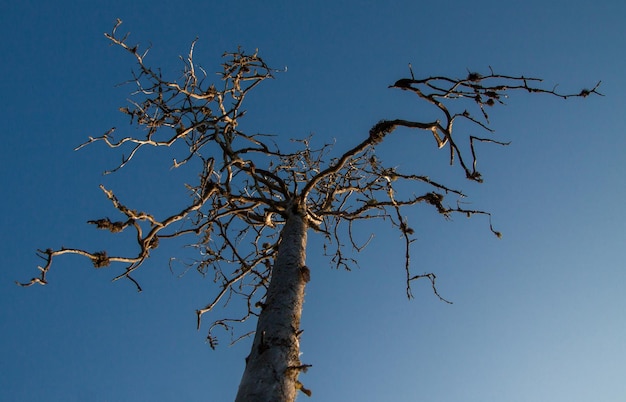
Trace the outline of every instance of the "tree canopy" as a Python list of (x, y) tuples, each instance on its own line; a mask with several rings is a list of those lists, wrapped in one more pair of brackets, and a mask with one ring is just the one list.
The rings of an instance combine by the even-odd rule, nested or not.
[[(190, 163), (200, 167), (196, 183), (185, 184), (191, 200), (169, 216), (158, 217), (119, 199), (113, 190), (99, 186), (123, 219), (98, 218), (87, 222), (112, 233), (135, 231), (136, 253), (129, 255), (112, 255), (107, 251), (90, 251), (72, 248), (38, 250), (45, 263), (40, 269), (40, 275), (21, 285), (46, 284), (53, 260), (62, 254), (77, 254), (88, 258), (96, 269), (122, 262), (124, 268), (114, 279), (128, 279), (141, 291), (141, 284), (132, 276), (150, 257), (151, 251), (173, 238), (186, 237), (198, 253), (197, 259), (189, 265), (203, 274), (211, 274), (220, 288), (214, 298), (197, 310), (197, 324), (200, 329), (203, 315), (214, 310), (220, 301), (243, 300), (241, 315), (215, 318), (208, 328), (208, 341), (212, 348), (218, 344), (214, 329), (220, 328), (232, 332), (235, 324), (261, 315), (268, 302), (267, 294), (271, 281), (276, 281), (275, 265), (286, 239), (281, 233), (295, 214), (303, 221), (303, 230), (310, 228), (324, 237), (326, 251), (334, 267), (349, 269), (356, 261), (356, 256), (370, 241), (360, 242), (353, 236), (355, 225), (364, 220), (382, 219), (398, 230), (405, 245), (406, 296), (412, 298), (411, 283), (419, 279), (429, 280), (436, 296), (447, 302), (436, 289), (436, 272), (416, 274), (411, 270), (410, 249), (415, 234), (403, 212), (405, 208), (426, 204), (447, 219), (454, 214), (487, 216), (490, 230), (497, 236), (502, 236), (492, 225), (490, 212), (465, 207), (460, 200), (466, 196), (462, 191), (431, 179), (429, 172), (404, 171), (378, 157), (375, 149), (389, 136), (402, 129), (416, 130), (434, 138), (433, 146), (445, 152), (450, 165), (457, 165), (466, 179), (481, 184), (483, 178), (477, 167), (478, 144), (509, 145), (492, 137), (489, 117), (490, 109), (504, 104), (507, 97), (514, 92), (551, 95), (564, 99), (598, 94), (599, 81), (595, 86), (572, 93), (560, 93), (556, 87), (545, 88), (539, 78), (501, 74), (491, 69), (483, 73), (468, 71), (459, 78), (440, 76), (416, 78), (409, 64), (409, 77), (398, 80), (389, 88), (415, 94), (415, 99), (435, 111), (433, 118), (427, 121), (387, 118), (380, 120), (350, 149), (337, 151), (331, 142), (315, 148), (310, 137), (296, 140), (297, 149), (285, 151), (284, 139), (271, 134), (243, 132), (238, 125), (245, 114), (244, 99), (260, 84), (281, 71), (269, 67), (256, 51), (249, 54), (241, 48), (224, 54), (220, 82), (214, 83), (207, 72), (194, 61), (195, 40), (186, 56), (181, 58), (184, 66), (182, 78), (171, 80), (146, 62), (148, 51), (128, 43), (128, 35), (118, 35), (119, 19), (107, 39), (136, 58), (136, 68), (130, 81), (135, 86), (129, 105), (119, 108), (133, 123), (143, 128), (141, 136), (115, 137), (115, 128), (89, 139), (77, 149), (99, 141), (111, 148), (126, 149), (121, 162), (107, 173), (116, 172), (132, 161), (136, 154), (157, 147), (171, 148), (177, 153), (173, 158), (173, 169)], [(312, 269), (298, 262), (297, 271), (304, 283), (309, 281)], [(452, 130), (459, 121), (466, 123), (474, 130)], [(297, 365), (297, 371), (306, 370), (309, 365)], [(300, 391), (311, 393), (298, 382)]]

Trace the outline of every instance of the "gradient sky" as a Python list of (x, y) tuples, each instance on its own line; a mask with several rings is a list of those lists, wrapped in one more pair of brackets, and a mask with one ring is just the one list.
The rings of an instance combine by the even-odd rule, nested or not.
[(259, 1), (51, 1), (0, 2), (0, 64), (2, 128), (2, 252), (0, 256), (0, 401), (228, 401), (234, 399), (250, 341), (230, 346), (226, 335), (215, 352), (203, 341), (207, 330), (195, 331), (195, 309), (204, 306), (217, 289), (210, 279), (191, 271), (181, 277), (167, 268), (168, 257), (190, 255), (181, 245), (161, 246), (138, 276), (145, 291), (139, 295), (129, 281), (110, 282), (123, 266), (96, 271), (86, 259), (72, 256), (56, 260), (47, 287), (18, 288), (13, 281), (26, 281), (36, 274), (36, 249), (61, 246), (122, 252), (125, 244), (86, 224), (86, 220), (117, 215), (97, 186), (103, 182), (128, 204), (164, 214), (188, 200), (179, 175), (165, 166), (151, 167), (152, 157), (142, 157), (119, 173), (103, 177), (101, 173), (118, 162), (120, 154), (97, 144), (74, 153), (73, 147), (113, 126), (131, 130), (117, 108), (125, 105), (130, 88), (115, 85), (129, 78), (134, 61), (103, 38), (118, 17), (141, 47), (153, 46), (147, 62), (176, 76), (191, 41), (197, 36), (195, 59), (208, 71), (219, 71), (220, 55), (241, 45), (249, 50), (257, 49), (269, 65), (288, 69), (250, 95), (244, 126), (249, 132), (275, 132), (282, 141), (314, 134), (320, 142), (335, 139), (337, 153), (357, 143), (380, 118), (430, 119), (431, 110), (387, 85), (407, 76), (410, 61), (417, 76), (438, 75), (466, 76), (467, 69), (543, 77), (547, 86), (574, 92), (602, 80), (602, 97), (563, 100), (519, 93), (490, 114), (499, 139), (512, 141), (510, 148), (483, 146), (479, 163), (486, 182), (480, 186), (464, 180), (458, 166), (447, 168), (445, 154), (416, 139), (425, 134), (403, 131), (391, 139), (382, 152), (386, 161), (462, 188), (472, 206), (493, 212), (493, 225), (505, 235), (500, 241), (492, 235), (484, 218), (441, 220), (431, 208), (419, 207), (406, 214), (416, 233), (412, 261), (415, 273), (435, 271), (440, 293), (455, 304), (440, 303), (426, 282), (414, 284), (415, 300), (407, 300), (404, 287), (403, 244), (398, 234), (382, 223), (362, 226), (363, 234), (375, 233), (375, 239), (360, 256), (360, 268), (350, 272), (332, 270), (322, 254), (321, 238), (311, 233), (306, 264), (313, 269), (303, 314), (302, 362), (314, 365), (300, 380), (313, 391), (312, 401), (569, 402), (626, 400), (626, 273), (624, 269), (626, 242), (626, 111), (626, 3), (616, 0), (570, 1), (319, 1), (315, 2)]

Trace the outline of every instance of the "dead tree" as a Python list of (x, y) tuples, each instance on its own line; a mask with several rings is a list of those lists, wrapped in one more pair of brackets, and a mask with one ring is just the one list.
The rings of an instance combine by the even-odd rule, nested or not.
[[(142, 287), (132, 275), (145, 264), (153, 249), (169, 239), (188, 235), (199, 256), (191, 265), (203, 274), (212, 273), (220, 290), (204, 307), (197, 309), (197, 323), (221, 301), (240, 299), (243, 307), (240, 315), (216, 319), (209, 326), (207, 339), (212, 349), (217, 345), (216, 328), (231, 331), (236, 323), (257, 317), (257, 326), (236, 401), (293, 401), (298, 390), (311, 395), (297, 377), (310, 366), (299, 361), (300, 320), (305, 287), (312, 273), (304, 261), (308, 232), (320, 233), (326, 240), (326, 251), (335, 267), (348, 269), (355, 260), (347, 254), (341, 239), (358, 252), (363, 246), (352, 237), (353, 224), (363, 220), (383, 219), (399, 230), (406, 250), (404, 269), (407, 297), (411, 297), (411, 282), (423, 278), (429, 280), (436, 295), (445, 301), (437, 292), (434, 272), (415, 274), (410, 270), (410, 248), (414, 232), (403, 215), (403, 209), (420, 204), (428, 205), (445, 218), (455, 214), (487, 216), (491, 230), (497, 237), (488, 212), (463, 208), (459, 200), (464, 193), (416, 172), (404, 172), (386, 164), (376, 154), (377, 147), (398, 129), (415, 129), (434, 137), (433, 145), (445, 151), (450, 164), (457, 163), (468, 180), (481, 183), (482, 177), (477, 168), (476, 143), (507, 144), (492, 138), (487, 110), (503, 102), (511, 92), (546, 94), (566, 99), (597, 94), (598, 85), (569, 95), (541, 87), (541, 79), (499, 74), (490, 69), (484, 76), (472, 71), (460, 78), (438, 76), (416, 79), (410, 69), (410, 78), (401, 79), (389, 87), (413, 93), (418, 101), (434, 106), (437, 113), (433, 120), (421, 122), (401, 119), (379, 120), (353, 148), (333, 158), (331, 144), (313, 148), (310, 139), (299, 140), (299, 150), (284, 152), (270, 135), (242, 132), (237, 125), (244, 114), (243, 103), (249, 92), (276, 73), (255, 53), (246, 53), (241, 49), (225, 54), (220, 84), (210, 84), (206, 72), (193, 61), (195, 40), (185, 58), (183, 78), (173, 82), (162, 77), (162, 73), (146, 64), (147, 51), (142, 52), (117, 33), (119, 20), (107, 39), (134, 56), (137, 68), (131, 81), (136, 87), (130, 105), (119, 109), (134, 123), (144, 128), (145, 136), (114, 138), (114, 128), (76, 148), (96, 142), (129, 150), (112, 173), (128, 164), (137, 153), (147, 148), (184, 144), (184, 153), (173, 160), (173, 167), (196, 163), (201, 167), (197, 182), (185, 185), (192, 200), (168, 216), (157, 217), (146, 211), (131, 208), (109, 189), (100, 187), (122, 218), (116, 222), (106, 218), (88, 221), (98, 228), (115, 233), (131, 230), (136, 234), (137, 254), (122, 256), (112, 255), (107, 252), (67, 248), (38, 250), (44, 262), (38, 277), (20, 285), (46, 284), (53, 261), (62, 254), (78, 254), (90, 259), (95, 268), (107, 267), (112, 263), (123, 263), (124, 267), (114, 279), (129, 279), (140, 292)], [(484, 136), (458, 135), (452, 130), (456, 121), (464, 121), (484, 132)], [(415, 189), (412, 194), (397, 190), (398, 186)]]

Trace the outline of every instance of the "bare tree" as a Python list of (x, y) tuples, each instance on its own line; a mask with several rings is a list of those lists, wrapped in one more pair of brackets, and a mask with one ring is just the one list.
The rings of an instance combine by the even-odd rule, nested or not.
[[(437, 291), (434, 272), (415, 274), (410, 270), (410, 248), (414, 232), (403, 215), (402, 209), (420, 204), (430, 205), (446, 219), (453, 214), (486, 215), (493, 234), (501, 236), (491, 225), (490, 214), (484, 211), (464, 208), (459, 201), (463, 193), (415, 172), (404, 172), (383, 162), (376, 154), (376, 147), (399, 128), (420, 130), (432, 135), (437, 148), (446, 148), (450, 164), (457, 162), (468, 180), (481, 183), (482, 177), (477, 168), (476, 143), (506, 144), (491, 137), (487, 110), (503, 101), (513, 91), (548, 94), (562, 98), (583, 97), (597, 93), (598, 85), (573, 94), (562, 94), (553, 89), (541, 88), (541, 79), (498, 74), (491, 69), (485, 76), (471, 71), (461, 79), (438, 76), (416, 79), (409, 65), (410, 78), (401, 79), (389, 87), (411, 92), (418, 100), (436, 107), (437, 115), (432, 121), (382, 120), (375, 124), (354, 147), (333, 158), (331, 144), (314, 148), (309, 139), (299, 140), (297, 151), (283, 152), (270, 135), (243, 133), (237, 125), (244, 114), (243, 103), (248, 93), (275, 73), (256, 53), (246, 53), (241, 49), (225, 54), (220, 84), (207, 83), (207, 73), (193, 61), (195, 40), (185, 59), (182, 80), (170, 81), (145, 63), (147, 51), (142, 52), (117, 34), (119, 19), (107, 39), (134, 57), (138, 66), (131, 81), (136, 85), (130, 105), (119, 109), (144, 130), (145, 136), (114, 138), (114, 128), (80, 146), (102, 141), (110, 148), (126, 147), (130, 151), (110, 173), (122, 168), (146, 147), (167, 147), (184, 144), (184, 153), (172, 162), (175, 168), (188, 163), (197, 163), (201, 167), (198, 182), (186, 185), (192, 200), (169, 216), (157, 217), (147, 212), (131, 208), (117, 198), (113, 191), (101, 186), (103, 192), (123, 218), (117, 222), (106, 218), (88, 221), (98, 228), (115, 233), (131, 230), (136, 234), (137, 254), (116, 257), (106, 252), (67, 248), (38, 250), (44, 261), (38, 277), (20, 285), (45, 284), (54, 259), (62, 254), (79, 254), (90, 259), (95, 268), (107, 267), (112, 263), (123, 263), (125, 268), (113, 279), (129, 279), (141, 292), (141, 285), (132, 277), (159, 244), (169, 239), (190, 235), (199, 257), (190, 265), (203, 274), (212, 273), (220, 289), (213, 299), (197, 311), (197, 323), (221, 301), (242, 300), (241, 315), (216, 319), (209, 326), (207, 339), (212, 349), (217, 345), (216, 328), (232, 332), (234, 325), (254, 317), (258, 319), (253, 341), (237, 396), (237, 401), (294, 401), (298, 390), (311, 394), (298, 380), (299, 374), (311, 366), (300, 361), (300, 321), (305, 287), (312, 273), (305, 263), (307, 233), (311, 230), (324, 236), (326, 253), (335, 267), (348, 269), (355, 261), (345, 250), (344, 241), (358, 253), (367, 243), (360, 245), (352, 235), (353, 224), (361, 220), (383, 219), (399, 230), (406, 249), (404, 269), (407, 296), (411, 298), (411, 282), (423, 278), (429, 281), (435, 294), (444, 301)], [(457, 136), (452, 127), (456, 121), (464, 121), (485, 132), (485, 136)], [(407, 193), (406, 188), (420, 189), (419, 193)], [(448, 203), (446, 196), (452, 196), (456, 202)]]

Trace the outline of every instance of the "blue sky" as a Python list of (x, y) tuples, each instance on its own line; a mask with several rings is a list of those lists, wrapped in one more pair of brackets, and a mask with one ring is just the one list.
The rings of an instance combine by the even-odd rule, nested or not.
[(401, 238), (383, 224), (362, 226), (363, 235), (375, 232), (374, 242), (360, 256), (360, 268), (351, 272), (335, 271), (321, 255), (321, 240), (311, 233), (306, 264), (313, 269), (303, 315), (302, 361), (314, 367), (300, 379), (313, 393), (312, 401), (614, 401), (626, 399), (626, 297), (624, 293), (626, 138), (625, 134), (626, 4), (616, 0), (499, 2), (494, 1), (388, 2), (375, 1), (263, 2), (134, 1), (130, 2), (26, 1), (0, 4), (1, 109), (4, 113), (2, 157), (3, 251), (0, 255), (0, 401), (228, 401), (234, 398), (249, 345), (245, 340), (230, 348), (226, 336), (216, 352), (204, 343), (205, 330), (195, 331), (195, 309), (204, 305), (217, 290), (210, 279), (191, 272), (181, 277), (167, 268), (168, 257), (190, 255), (179, 244), (160, 248), (138, 278), (145, 291), (138, 295), (131, 283), (110, 281), (122, 267), (96, 271), (83, 258), (59, 258), (46, 287), (18, 288), (13, 281), (31, 279), (39, 263), (35, 249), (61, 246), (124, 251), (128, 245), (85, 224), (86, 220), (116, 215), (97, 186), (102, 182), (134, 206), (165, 214), (187, 200), (182, 181), (195, 175), (169, 171), (169, 165), (152, 166), (156, 158), (144, 156), (115, 175), (101, 176), (121, 158), (116, 151), (95, 145), (74, 153), (73, 147), (113, 126), (131, 130), (117, 108), (124, 105), (130, 88), (115, 85), (129, 78), (133, 61), (103, 38), (118, 17), (141, 47), (152, 46), (148, 62), (175, 76), (181, 67), (178, 58), (197, 36), (196, 61), (209, 71), (218, 71), (221, 53), (239, 46), (259, 52), (270, 65), (289, 70), (263, 85), (250, 100), (244, 127), (251, 131), (271, 132), (286, 140), (314, 134), (320, 142), (335, 139), (337, 153), (353, 145), (381, 118), (431, 118), (430, 110), (386, 86), (408, 75), (407, 63), (411, 62), (416, 75), (466, 75), (467, 69), (539, 76), (566, 92), (592, 86), (600, 79), (605, 97), (563, 100), (520, 93), (490, 115), (499, 138), (513, 141), (509, 148), (483, 147), (479, 163), (486, 183), (473, 185), (436, 150), (421, 147), (415, 132), (400, 132), (380, 151), (386, 160), (464, 189), (472, 206), (493, 212), (493, 225), (505, 235), (496, 240), (482, 218), (442, 220), (428, 207), (406, 212), (418, 239), (412, 248), (415, 272), (435, 271), (440, 292), (455, 304), (440, 303), (425, 282), (416, 284), (411, 302), (405, 296)]

